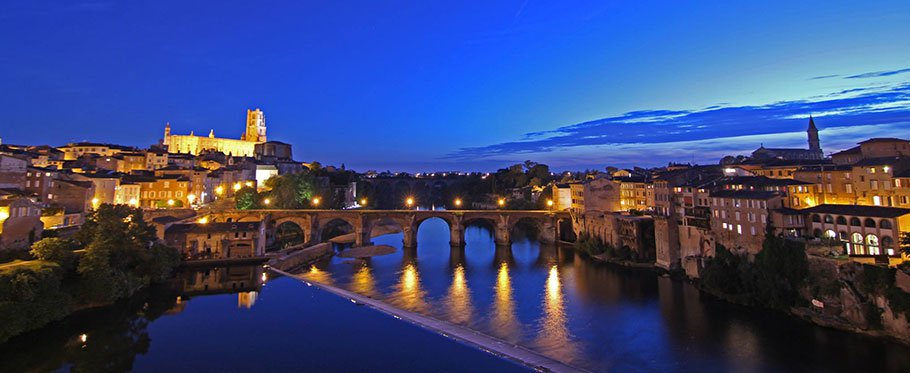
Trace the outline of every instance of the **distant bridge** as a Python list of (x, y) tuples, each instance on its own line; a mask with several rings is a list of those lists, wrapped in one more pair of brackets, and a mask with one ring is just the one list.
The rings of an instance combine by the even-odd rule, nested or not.
[(497, 245), (511, 245), (511, 232), (519, 222), (530, 222), (537, 227), (539, 240), (544, 243), (554, 243), (560, 238), (560, 223), (572, 221), (569, 212), (540, 210), (314, 210), (291, 210), (261, 209), (259, 210), (231, 210), (208, 213), (209, 221), (218, 222), (233, 221), (239, 222), (250, 221), (267, 221), (274, 230), (284, 223), (293, 223), (303, 231), (305, 243), (315, 243), (321, 241), (323, 231), (331, 224), (340, 220), (349, 224), (354, 229), (355, 237), (354, 247), (370, 244), (373, 229), (379, 225), (396, 224), (400, 227), (403, 234), (403, 243), (405, 247), (417, 247), (417, 231), (421, 223), (432, 218), (439, 218), (446, 222), (450, 230), (450, 243), (454, 246), (460, 246), (464, 244), (465, 227), (476, 222), (486, 222), (493, 227), (494, 239)]

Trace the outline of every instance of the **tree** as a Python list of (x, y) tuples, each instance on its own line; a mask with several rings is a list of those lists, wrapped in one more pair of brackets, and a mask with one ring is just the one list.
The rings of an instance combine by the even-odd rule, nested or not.
[(253, 209), (259, 208), (260, 197), (258, 193), (255, 188), (249, 187), (245, 187), (235, 192), (235, 200), (236, 208), (240, 210), (244, 210)]
[(157, 240), (154, 228), (143, 219), (142, 210), (120, 205), (110, 205), (104, 204), (94, 211), (76, 235), (76, 240), (86, 249), (79, 261), (77, 272), (82, 277), (83, 296), (89, 301), (107, 302), (130, 295), (151, 282), (161, 280), (165, 272), (169, 274), (176, 264), (172, 259), (177, 255), (175, 249), (163, 247), (155, 248), (154, 244)]
[(69, 239), (53, 238), (44, 238), (34, 243), (31, 248), (30, 253), (35, 259), (55, 262), (65, 268), (72, 264), (75, 257), (73, 252), (77, 246), (75, 242)]

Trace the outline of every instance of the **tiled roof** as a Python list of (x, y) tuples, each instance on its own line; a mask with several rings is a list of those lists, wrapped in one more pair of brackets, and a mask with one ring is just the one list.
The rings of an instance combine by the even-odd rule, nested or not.
[(879, 217), (892, 218), (910, 214), (910, 209), (902, 208), (880, 206), (850, 205), (825, 204), (801, 210), (806, 213), (833, 214), (856, 216)]

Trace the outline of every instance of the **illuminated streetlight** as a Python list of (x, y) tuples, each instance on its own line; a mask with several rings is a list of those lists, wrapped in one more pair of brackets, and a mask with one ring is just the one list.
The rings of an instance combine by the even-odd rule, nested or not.
[(264, 204), (268, 206), (270, 203), (271, 202), (269, 198), (265, 198), (263, 201)]
[(414, 199), (412, 197), (408, 197), (406, 200), (406, 204), (408, 208), (411, 208), (414, 204)]
[(203, 225), (208, 223), (209, 221), (208, 217), (203, 217), (199, 219), (196, 221), (200, 224), (204, 224)]
[(99, 198), (93, 198), (91, 201), (93, 208), (97, 208), (100, 204), (100, 202)]
[(175, 204), (175, 200), (171, 199), (170, 198), (167, 202), (167, 205), (170, 206), (174, 206)]
[(314, 197), (311, 202), (314, 207), (319, 205), (320, 201), (320, 198), (318, 197)]
[(190, 204), (195, 203), (193, 202), (197, 199), (196, 198), (195, 194), (190, 194), (186, 196)]
[(362, 206), (366, 206), (368, 201), (367, 198), (362, 198), (360, 201), (360, 205)]
[(138, 206), (138, 200), (135, 198), (131, 198), (128, 203), (133, 206)]
[(503, 198), (499, 198), (501, 199), (498, 199), (498, 204), (500, 208), (503, 208), (505, 206), (506, 202), (507, 201)]
[(215, 193), (218, 195), (222, 195), (224, 192), (224, 187), (220, 185), (215, 188)]
[(552, 208), (552, 207), (554, 204), (553, 200), (549, 199), (548, 198), (547, 203), (548, 208)]
[(244, 184), (248, 187), (253, 187), (253, 183), (252, 181), (248, 181)]
[(80, 340), (82, 343), (86, 343), (87, 341), (87, 334), (81, 334), (80, 336)]
[(241, 184), (240, 182), (236, 182), (233, 186), (233, 188), (236, 192), (237, 191), (241, 189)]
[(456, 198), (454, 202), (455, 206), (460, 208), (462, 204), (462, 200), (460, 198)]

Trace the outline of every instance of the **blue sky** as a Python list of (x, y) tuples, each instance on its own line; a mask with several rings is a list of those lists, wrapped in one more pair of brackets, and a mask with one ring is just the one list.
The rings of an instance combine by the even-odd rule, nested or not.
[(493, 169), (529, 158), (561, 169), (664, 164), (669, 161), (715, 162), (721, 155), (747, 152), (759, 146), (805, 146), (806, 116), (814, 114), (825, 151), (837, 151), (872, 135), (910, 137), (910, 8), (910, 2), (823, 2), (819, 1), (711, 2), (551, 2), (529, 1), (384, 1), (210, 2), (25, 1), (0, 5), (0, 96), (5, 108), (0, 130), (4, 142), (61, 144), (83, 140), (146, 146), (160, 139), (165, 121), (177, 132), (240, 137), (247, 107), (265, 110), (270, 138), (293, 143), (298, 160), (383, 170)]

